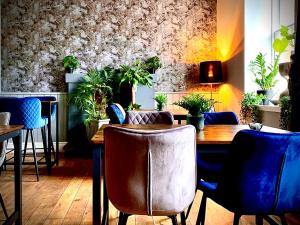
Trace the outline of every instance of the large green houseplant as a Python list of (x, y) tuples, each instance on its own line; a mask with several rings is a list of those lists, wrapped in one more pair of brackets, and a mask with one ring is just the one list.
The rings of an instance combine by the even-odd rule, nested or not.
[(108, 101), (112, 94), (112, 90), (108, 83), (110, 82), (110, 78), (109, 74), (106, 70), (102, 70), (90, 69), (87, 73), (82, 80), (77, 86), (74, 91), (70, 94), (69, 98), (69, 102), (77, 107), (84, 115), (84, 123), (87, 128), (87, 135), (89, 139), (96, 131), (100, 125), (104, 123), (108, 123), (109, 121), (105, 112), (106, 106)]
[(194, 125), (197, 131), (205, 129), (204, 128), (204, 113), (210, 111), (211, 108), (213, 103), (210, 99), (206, 99), (203, 95), (193, 93), (186, 96), (183, 96), (181, 100), (174, 103), (173, 104), (181, 107), (187, 110), (188, 112), (187, 119), (187, 123), (190, 124)]
[(275, 55), (273, 63), (267, 64), (266, 62), (265, 55), (259, 52), (254, 61), (250, 61), (249, 70), (254, 74), (255, 79), (255, 83), (259, 86), (260, 90), (257, 91), (258, 94), (262, 94), (267, 97), (263, 100), (263, 104), (269, 104), (269, 99), (273, 96), (272, 89), (278, 81), (275, 78), (278, 72), (279, 68), (279, 61), (282, 54), (286, 49), (290, 42), (289, 32), (286, 35), (286, 27), (282, 26), (281, 29), (281, 33), (282, 37), (274, 39), (272, 45)]

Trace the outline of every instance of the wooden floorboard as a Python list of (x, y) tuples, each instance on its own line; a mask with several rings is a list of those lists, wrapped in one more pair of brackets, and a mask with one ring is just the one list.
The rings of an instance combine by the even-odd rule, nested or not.
[[(23, 224), (28, 225), (92, 225), (92, 161), (88, 159), (62, 159), (59, 166), (54, 167), (51, 175), (47, 175), (45, 166), (40, 166), (40, 181), (36, 182), (33, 166), (25, 166), (22, 185), (23, 189)], [(209, 199), (207, 204), (206, 225), (227, 225), (232, 224), (233, 218), (233, 214)], [(8, 211), (12, 212), (14, 204), (13, 199), (13, 174), (12, 167), (9, 167), (7, 171), (2, 171), (0, 178), (0, 190), (6, 204)], [(129, 216), (128, 225), (138, 225), (142, 224), (149, 225), (172, 225), (171, 220), (167, 217), (135, 216)], [(198, 210), (202, 195), (198, 190), (189, 218), (187, 220), (187, 225), (194, 225), (196, 221)], [(109, 214), (110, 225), (117, 225), (119, 212), (110, 203), (110, 216)], [(254, 225), (255, 221), (253, 216), (243, 216), (240, 221), (240, 225)], [(289, 225), (300, 225), (299, 221), (294, 217), (290, 216)], [(0, 220), (5, 219), (2, 210), (0, 206)], [(178, 220), (180, 225), (180, 219), (178, 215)]]

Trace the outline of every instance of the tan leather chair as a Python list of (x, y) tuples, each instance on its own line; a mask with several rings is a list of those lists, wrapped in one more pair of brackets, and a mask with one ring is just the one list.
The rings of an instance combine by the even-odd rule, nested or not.
[(155, 111), (146, 112), (140, 111), (128, 111), (126, 114), (125, 123), (128, 124), (173, 124), (174, 120), (174, 119), (173, 115), (169, 112), (167, 111), (163, 111), (159, 112)]
[(110, 126), (105, 128), (104, 132), (105, 140), (105, 175), (108, 198), (112, 203), (120, 212), (119, 224), (126, 224), (128, 216), (132, 214), (158, 216), (169, 216), (172, 220), (173, 224), (177, 224), (176, 215), (180, 213), (183, 225), (185, 221), (184, 211), (194, 199), (196, 184), (196, 155), (195, 128), (190, 125), (180, 127), (164, 130), (136, 130)]

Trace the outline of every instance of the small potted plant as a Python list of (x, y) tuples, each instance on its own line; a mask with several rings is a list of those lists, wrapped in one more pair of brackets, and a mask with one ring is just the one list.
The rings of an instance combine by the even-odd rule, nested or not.
[(156, 107), (157, 111), (162, 111), (165, 106), (166, 106), (167, 102), (167, 95), (165, 94), (159, 93), (161, 94), (157, 94), (154, 98), (154, 99), (156, 102)]
[(290, 41), (287, 36), (283, 36), (282, 38), (277, 38), (273, 41), (272, 46), (274, 50), (276, 55), (275, 54), (274, 62), (267, 65), (265, 58), (265, 55), (260, 52), (256, 57), (255, 60), (251, 61), (249, 66), (250, 70), (254, 75), (255, 79), (255, 83), (259, 86), (260, 90), (257, 91), (257, 94), (262, 94), (267, 97), (263, 100), (263, 105), (267, 105), (269, 104), (269, 100), (272, 98), (273, 94), (272, 89), (278, 81), (275, 78), (279, 70), (279, 62), (281, 54), (285, 51), (290, 42)]
[(151, 57), (145, 60), (144, 64), (145, 66), (145, 68), (149, 73), (154, 74), (157, 69), (162, 67), (162, 65), (158, 56), (153, 56), (155, 57)]
[(65, 56), (63, 60), (63, 65), (67, 73), (73, 73), (74, 70), (78, 68), (79, 68), (80, 64), (76, 56), (72, 55), (67, 55), (69, 56)]
[(181, 107), (187, 110), (189, 114), (187, 116), (187, 123), (192, 125), (195, 126), (196, 130), (199, 131), (204, 129), (204, 112), (209, 112), (212, 106), (212, 102), (210, 99), (206, 99), (203, 95), (193, 93), (182, 97), (182, 100), (179, 101), (174, 103), (173, 104)]
[(105, 109), (106, 111), (107, 102), (112, 95), (110, 86), (108, 86), (109, 78), (104, 70), (91, 69), (87, 73), (83, 78), (83, 81), (79, 83), (74, 91), (70, 94), (69, 98), (69, 102), (77, 107), (81, 111), (84, 113), (84, 123), (87, 129), (87, 137), (90, 139), (100, 127), (103, 124), (108, 124), (109, 120), (106, 114)]
[(248, 124), (252, 122), (256, 122), (261, 123), (262, 121), (262, 117), (261, 112), (258, 108), (258, 105), (262, 102), (265, 97), (264, 95), (258, 95), (254, 93), (245, 93), (241, 102), (240, 116), (242, 125), (243, 124)]

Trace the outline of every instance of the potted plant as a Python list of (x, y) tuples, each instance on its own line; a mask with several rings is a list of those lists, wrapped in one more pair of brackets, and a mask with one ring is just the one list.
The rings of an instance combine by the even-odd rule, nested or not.
[(290, 128), (291, 108), (290, 97), (288, 96), (284, 96), (282, 97), (281, 97), (279, 102), (280, 106), (280, 128), (286, 130), (290, 130)]
[(254, 74), (255, 78), (255, 82), (260, 88), (261, 89), (257, 91), (257, 94), (262, 94), (267, 97), (263, 100), (263, 104), (265, 105), (269, 104), (269, 98), (270, 100), (273, 94), (272, 89), (278, 81), (275, 78), (278, 72), (279, 68), (279, 62), (281, 54), (285, 51), (290, 42), (287, 38), (288, 37), (284, 37), (280, 38), (277, 38), (273, 41), (272, 46), (274, 50), (275, 54), (274, 62), (269, 64), (268, 66), (266, 63), (265, 56), (261, 52), (256, 56), (255, 60), (251, 61), (249, 67), (250, 67), (250, 71)]
[(144, 64), (145, 66), (145, 68), (149, 73), (154, 74), (157, 69), (162, 67), (162, 65), (158, 56), (153, 56), (155, 57), (151, 57), (145, 60)]
[(241, 107), (240, 111), (241, 123), (244, 124), (248, 124), (252, 122), (256, 122), (261, 123), (262, 121), (262, 117), (261, 112), (258, 108), (258, 106), (265, 98), (265, 96), (260, 94), (261, 95), (258, 95), (254, 93), (245, 93), (241, 102)]
[(165, 94), (159, 93), (161, 94), (157, 94), (154, 98), (154, 99), (156, 102), (156, 107), (157, 111), (162, 111), (165, 106), (166, 106), (167, 102), (167, 95)]
[(130, 66), (125, 65), (121, 65), (120, 72), (120, 85), (122, 85), (127, 88), (124, 89), (130, 88), (131, 92), (131, 101), (124, 107), (126, 108), (131, 104), (129, 103), (135, 104), (135, 94), (138, 84), (145, 85), (149, 87), (153, 86), (152, 85), (152, 79), (153, 79), (151, 75), (148, 71), (144, 69), (144, 64), (139, 60), (135, 62)]
[(79, 68), (80, 64), (76, 56), (72, 55), (67, 55), (69, 56), (65, 56), (63, 60), (63, 65), (67, 73), (73, 73), (74, 70), (78, 68)]
[(206, 99), (203, 95), (193, 93), (182, 97), (182, 100), (179, 101), (174, 103), (173, 104), (181, 107), (187, 110), (188, 110), (187, 121), (188, 124), (190, 124), (194, 125), (197, 131), (203, 130), (204, 128), (204, 112), (208, 112), (211, 108), (212, 104), (212, 102), (210, 99)]
[(105, 70), (101, 70), (91, 69), (87, 73), (83, 78), (82, 82), (79, 83), (74, 91), (70, 94), (69, 98), (69, 102), (75, 105), (78, 109), (84, 113), (84, 123), (87, 129), (87, 135), (89, 139), (92, 137), (102, 124), (108, 124), (109, 120), (105, 112), (107, 102), (112, 95), (111, 91), (111, 87), (107, 85), (110, 79), (109, 74)]

